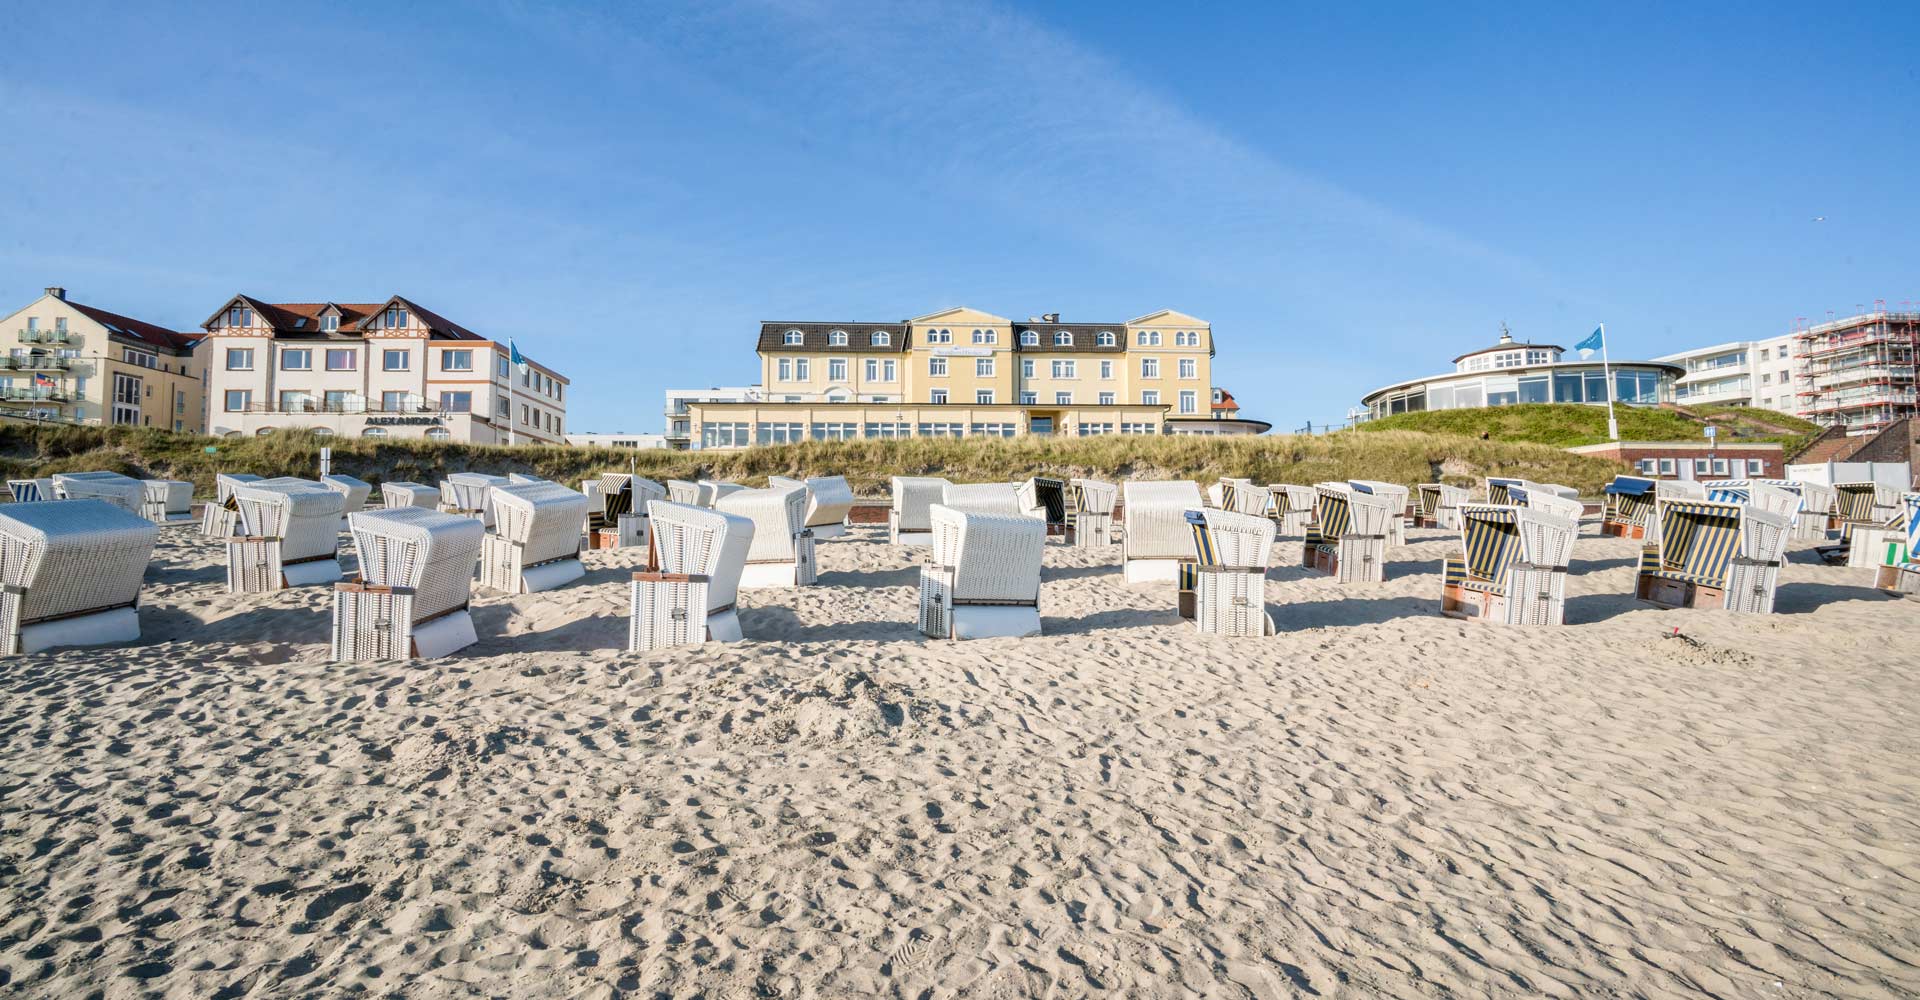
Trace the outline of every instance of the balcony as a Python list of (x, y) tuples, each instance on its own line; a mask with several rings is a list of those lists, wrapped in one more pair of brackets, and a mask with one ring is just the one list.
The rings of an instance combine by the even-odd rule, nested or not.
[(251, 403), (242, 410), (224, 412), (242, 412), (250, 414), (347, 414), (351, 415), (448, 414), (465, 414), (474, 412), (470, 407), (465, 409), (443, 408), (437, 403), (421, 400), (408, 402), (389, 407), (379, 402), (358, 398), (344, 400), (309, 399), (288, 405), (277, 403)]
[(24, 402), (28, 403), (47, 402), (65, 402), (69, 400), (68, 393), (58, 388), (14, 387), (0, 387), (0, 402)]
[(29, 330), (23, 329), (18, 332), (19, 342), (30, 344), (68, 344), (72, 342), (71, 335), (67, 331), (53, 330)]
[(0, 357), (0, 370), (37, 371), (71, 371), (73, 359), (43, 354)]

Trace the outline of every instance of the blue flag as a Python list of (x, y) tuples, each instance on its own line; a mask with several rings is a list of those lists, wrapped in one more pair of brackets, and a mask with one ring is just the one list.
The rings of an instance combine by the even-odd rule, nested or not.
[(1603, 349), (1603, 336), (1601, 328), (1597, 328), (1591, 335), (1575, 345), (1575, 349), (1580, 352), (1583, 359), (1590, 357), (1594, 353)]
[(509, 342), (510, 362), (517, 367), (524, 367), (526, 363), (524, 358), (518, 350), (515, 342), (510, 338)]

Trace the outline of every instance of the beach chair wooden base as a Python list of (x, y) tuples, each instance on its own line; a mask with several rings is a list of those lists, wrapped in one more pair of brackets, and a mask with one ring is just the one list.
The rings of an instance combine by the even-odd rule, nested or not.
[(1566, 571), (1560, 568), (1514, 567), (1508, 570), (1507, 590), (1457, 581), (1443, 584), (1441, 614), (1458, 619), (1510, 625), (1564, 625), (1564, 598)]
[(586, 574), (578, 554), (531, 565), (522, 565), (522, 545), (496, 535), (487, 535), (482, 542), (478, 581), (481, 586), (501, 593), (518, 594), (535, 593), (553, 589), (579, 579)]
[(617, 516), (616, 526), (599, 526), (589, 536), (590, 547), (594, 549), (613, 549), (633, 547), (644, 548), (648, 547), (648, 520), (644, 515), (624, 513)]
[(22, 624), (20, 618), (25, 591), (9, 586), (0, 596), (0, 652), (6, 654), (38, 652), (57, 647), (110, 645), (138, 641), (140, 633), (136, 607), (128, 606), (105, 609)]
[(1113, 545), (1112, 519), (1111, 515), (1082, 513), (1077, 515), (1073, 528), (1068, 537), (1068, 544), (1078, 548), (1098, 548)]
[(1599, 528), (1602, 536), (1624, 538), (1638, 540), (1644, 540), (1646, 536), (1646, 530), (1644, 526), (1625, 522), (1603, 521)]
[(1276, 630), (1271, 619), (1265, 612), (1264, 591), (1265, 573), (1261, 571), (1219, 567), (1203, 567), (1197, 572), (1196, 588), (1192, 593), (1195, 608), (1190, 616), (1201, 633), (1232, 637), (1260, 637), (1274, 634)]
[(633, 574), (630, 595), (630, 622), (628, 652), (639, 652), (704, 643), (709, 637), (707, 601), (709, 578), (702, 575), (642, 572)]
[(1920, 598), (1920, 563), (1901, 563), (1901, 564), (1877, 567), (1875, 586), (1880, 589), (1912, 598)]
[(1303, 558), (1303, 565), (1335, 578), (1342, 583), (1384, 583), (1384, 551), (1386, 543), (1384, 536), (1347, 536), (1336, 543), (1322, 542), (1307, 546)]
[(1649, 572), (1639, 573), (1635, 596), (1640, 600), (1664, 608), (1722, 609), (1738, 613), (1761, 614), (1772, 613), (1779, 565), (1736, 560), (1730, 565), (1727, 586), (1720, 587)]
[(432, 658), (448, 655), (477, 642), (477, 635), (468, 607), (455, 608), (424, 622), (412, 621), (414, 593), (410, 588), (370, 585), (358, 581), (335, 584), (332, 657), (335, 662), (359, 662)]

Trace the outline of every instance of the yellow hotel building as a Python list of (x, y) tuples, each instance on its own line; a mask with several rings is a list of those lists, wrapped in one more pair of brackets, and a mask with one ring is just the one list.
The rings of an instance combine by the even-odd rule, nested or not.
[(1092, 435), (1122, 433), (1160, 434), (1179, 424), (1211, 419), (1213, 338), (1208, 322), (1168, 309), (1122, 323), (1062, 323), (1057, 314), (1022, 323), (963, 306), (896, 323), (765, 322), (757, 341), (762, 392), (756, 400), (688, 403), (691, 439), (695, 448), (731, 448), (805, 440), (939, 436)]

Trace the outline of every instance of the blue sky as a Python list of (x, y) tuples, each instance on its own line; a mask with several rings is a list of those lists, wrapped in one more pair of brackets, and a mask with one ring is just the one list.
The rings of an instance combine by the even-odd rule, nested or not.
[(236, 291), (280, 301), (414, 299), (571, 375), (571, 430), (660, 430), (660, 389), (750, 381), (759, 319), (895, 320), (962, 303), (1017, 318), (1057, 310), (1070, 320), (1118, 321), (1169, 306), (1212, 320), (1219, 348), (1215, 380), (1280, 430), (1340, 417), (1372, 386), (1437, 370), (1508, 323), (1520, 338), (1570, 343), (1604, 320), (1617, 358), (1785, 332), (1797, 317), (1920, 298), (1920, 68), (1899, 54), (1920, 36), (1920, 5), (1638, 6), (1519, 13), (1514, 5), (1200, 5), (772, 3), (314, 7), (0, 4), (0, 34), (20, 43), (0, 71), (0, 126), (17, 141), (0, 166), (0, 305), (11, 309), (56, 282), (84, 302), (191, 329)]

